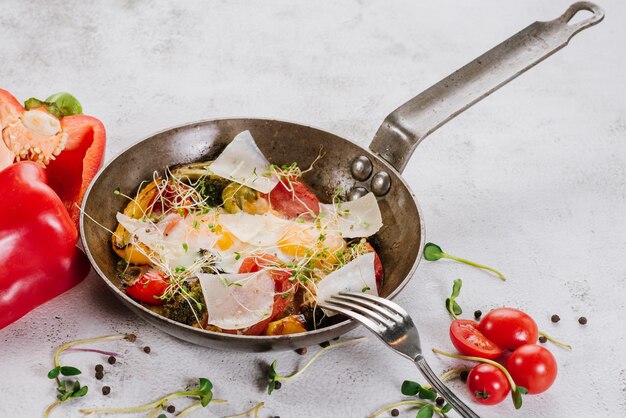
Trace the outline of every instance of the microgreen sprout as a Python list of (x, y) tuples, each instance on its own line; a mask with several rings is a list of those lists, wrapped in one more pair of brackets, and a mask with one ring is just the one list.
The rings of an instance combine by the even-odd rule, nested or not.
[(454, 279), (453, 286), (451, 296), (445, 300), (445, 304), (446, 308), (451, 315), (454, 319), (458, 319), (458, 315), (462, 315), (462, 310), (460, 306), (456, 301), (456, 297), (459, 296), (462, 285), (462, 279)]
[(62, 345), (56, 350), (54, 357), (54, 368), (49, 371), (47, 375), (49, 379), (55, 379), (57, 383), (57, 400), (46, 408), (43, 418), (47, 418), (52, 410), (61, 403), (71, 399), (82, 397), (86, 395), (88, 391), (88, 386), (81, 386), (80, 382), (76, 379), (72, 380), (68, 379), (62, 380), (58, 376), (72, 377), (70, 376), (80, 376), (81, 372), (78, 368), (71, 366), (60, 365), (60, 356), (65, 350), (94, 352), (101, 353), (107, 353), (100, 350), (88, 349), (72, 349), (73, 346), (81, 344), (92, 343), (124, 339), (134, 342), (137, 337), (133, 334), (122, 334), (116, 335), (78, 340), (69, 342)]
[(264, 406), (264, 402), (260, 402), (252, 408), (241, 413), (236, 415), (232, 415), (222, 418), (243, 418), (248, 416), (252, 413), (254, 414), (253, 416), (254, 418), (258, 418), (258, 414), (260, 409)]
[(445, 417), (445, 414), (451, 410), (450, 405), (446, 405), (441, 408), (434, 406), (430, 403), (425, 401), (415, 400), (405, 400), (388, 405), (380, 409), (373, 414), (367, 418), (376, 418), (380, 416), (384, 413), (388, 411), (398, 407), (405, 406), (415, 407), (419, 408), (416, 418), (428, 418), (432, 417), (435, 413), (441, 417)]
[(563, 348), (570, 350), (572, 350), (572, 346), (569, 344), (560, 341), (555, 339), (545, 332), (540, 330), (539, 335), (544, 337), (549, 341)]
[(421, 399), (435, 400), (437, 396), (437, 392), (423, 386), (416, 382), (408, 380), (406, 380), (402, 383), (401, 390), (402, 394), (406, 396), (417, 396)]
[(193, 390), (180, 391), (168, 394), (153, 402), (146, 404), (132, 407), (122, 408), (102, 408), (80, 409), (80, 413), (89, 414), (114, 413), (130, 413), (151, 410), (161, 407), (173, 399), (181, 397), (194, 397), (199, 398), (199, 401), (180, 413), (176, 416), (180, 417), (185, 415), (192, 410), (201, 407), (205, 407), (211, 403), (223, 403), (223, 400), (213, 400), (213, 395), (212, 390), (213, 386), (209, 379), (204, 378), (200, 378), (198, 384), (198, 388)]
[(325, 347), (320, 350), (300, 369), (291, 375), (287, 376), (279, 375), (276, 370), (277, 361), (275, 361), (271, 364), (269, 372), (269, 377), (268, 394), (271, 394), (276, 388), (276, 383), (288, 381), (294, 379), (300, 375), (320, 356), (327, 351), (336, 348), (356, 343), (365, 340), (367, 337), (357, 337), (332, 344)]
[(504, 275), (497, 270), (493, 268), (480, 264), (461, 258), (445, 253), (439, 246), (433, 243), (427, 243), (424, 248), (423, 255), (424, 253), (424, 258), (428, 261), (436, 261), (445, 258), (460, 262), (481, 269), (490, 271), (494, 273), (501, 279), (506, 282)]
[(496, 367), (502, 371), (506, 377), (510, 385), (513, 403), (516, 409), (520, 409), (522, 406), (522, 395), (527, 393), (527, 389), (524, 387), (516, 385), (506, 368), (499, 363), (495, 361), (479, 357), (467, 356), (449, 353), (436, 349), (432, 349), (433, 352), (447, 357), (489, 364)]

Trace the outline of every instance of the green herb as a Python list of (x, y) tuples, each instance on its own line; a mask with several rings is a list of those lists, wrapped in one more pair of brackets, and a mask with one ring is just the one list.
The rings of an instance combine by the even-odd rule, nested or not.
[(182, 249), (183, 248), (185, 252), (187, 252), (189, 248), (187, 243), (183, 243), (182, 245)]
[(199, 378), (198, 389), (175, 392), (168, 394), (153, 402), (139, 406), (124, 408), (104, 408), (80, 409), (80, 413), (89, 414), (120, 413), (128, 413), (152, 410), (156, 408), (160, 408), (165, 404), (173, 399), (180, 397), (194, 397), (199, 398), (199, 402), (186, 409), (177, 415), (179, 417), (185, 415), (190, 411), (199, 407), (205, 407), (210, 403), (223, 403), (223, 400), (213, 400), (213, 395), (212, 390), (213, 386), (209, 379), (203, 378)]
[(420, 409), (416, 416), (416, 418), (430, 418), (433, 416), (434, 412), (434, 408), (432, 405), (428, 404), (420, 408)]
[(283, 376), (277, 373), (276, 369), (277, 361), (275, 361), (270, 365), (269, 374), (268, 394), (271, 394), (276, 388), (278, 382), (285, 382), (294, 379), (300, 375), (320, 356), (327, 351), (336, 348), (359, 342), (367, 338), (364, 337), (355, 338), (349, 339), (336, 343), (327, 346), (318, 351), (303, 367), (291, 375), (287, 376)]
[(235, 260), (239, 260), (241, 258), (241, 254), (239, 252), (235, 252)]
[(114, 194), (119, 196), (120, 194), (121, 196), (121, 192), (119, 187), (114, 190)]
[(371, 290), (371, 288), (367, 286), (366, 286), (362, 288), (362, 292), (366, 292), (370, 290)]
[(425, 259), (429, 261), (436, 261), (445, 258), (453, 260), (472, 266), (482, 269), (490, 271), (494, 273), (504, 281), (506, 280), (503, 274), (493, 268), (480, 264), (464, 259), (445, 253), (438, 245), (431, 243), (427, 243), (424, 248), (423, 254)]
[(47, 98), (45, 102), (53, 103), (60, 109), (64, 116), (68, 116), (73, 115), (82, 114), (82, 106), (80, 102), (72, 95), (64, 92), (60, 92), (52, 95)]
[(402, 394), (409, 396), (417, 396), (422, 399), (434, 400), (437, 396), (437, 392), (434, 391), (426, 387), (421, 386), (419, 383), (412, 381), (406, 380), (402, 383), (401, 390)]
[(462, 284), (462, 279), (455, 279), (453, 283), (453, 287), (452, 292), (450, 297), (446, 299), (445, 304), (446, 308), (451, 315), (454, 319), (458, 319), (458, 315), (462, 315), (462, 309), (458, 304), (455, 299), (459, 296)]
[(563, 348), (570, 350), (573, 349), (571, 345), (555, 339), (549, 335), (549, 334), (544, 331), (539, 330), (539, 332), (538, 332), (540, 336), (545, 337), (545, 339)]

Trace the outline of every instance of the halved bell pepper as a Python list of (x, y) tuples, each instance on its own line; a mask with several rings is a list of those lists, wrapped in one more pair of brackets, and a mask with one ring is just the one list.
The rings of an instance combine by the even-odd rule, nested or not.
[(15, 321), (33, 309), (73, 287), (85, 278), (91, 268), (86, 257), (75, 245), (78, 237), (77, 229), (59, 196), (47, 185), (46, 170), (38, 164), (28, 161), (19, 161), (0, 171), (0, 195), (2, 199), (0, 206), (0, 274), (0, 329)]
[(62, 117), (51, 113), (49, 108), (43, 106), (26, 109), (7, 91), (0, 89), (0, 171), (16, 161), (25, 160), (34, 161), (46, 168), (49, 185), (61, 199), (75, 224), (78, 225), (80, 203), (89, 184), (103, 163), (106, 139), (105, 127), (98, 119), (80, 114)]

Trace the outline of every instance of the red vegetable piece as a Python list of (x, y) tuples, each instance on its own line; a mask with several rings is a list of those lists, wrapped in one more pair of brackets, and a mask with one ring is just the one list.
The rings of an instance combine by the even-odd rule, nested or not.
[(472, 396), (476, 402), (486, 405), (494, 405), (503, 401), (507, 396), (510, 390), (510, 385), (504, 373), (499, 369), (491, 364), (481, 363), (472, 368), (469, 373), (467, 379), (467, 386)]
[(269, 317), (258, 323), (244, 330), (243, 333), (247, 335), (259, 335), (264, 332), (270, 322), (276, 319), (279, 319), (294, 296), (293, 292), (289, 293), (293, 287), (293, 283), (289, 280), (292, 276), (291, 272), (278, 269), (272, 269), (271, 266), (279, 261), (275, 256), (266, 254), (261, 254), (248, 257), (244, 259), (238, 273), (252, 273), (260, 271), (263, 267), (268, 269), (275, 283), (275, 294), (272, 313)]
[(33, 309), (68, 290), (83, 280), (91, 269), (86, 256), (75, 246), (78, 236), (76, 227), (56, 193), (47, 185), (46, 172), (41, 166), (29, 161), (22, 161), (11, 165), (0, 172), (0, 194), (3, 200), (0, 208), (0, 288), (0, 330), (15, 321)]
[(169, 285), (169, 284), (164, 275), (160, 272), (154, 269), (150, 269), (132, 285), (125, 289), (128, 294), (134, 299), (149, 305), (162, 305), (166, 303), (166, 300), (159, 298), (164, 295)]
[(50, 185), (58, 194), (74, 222), (78, 225), (80, 211), (78, 205), (80, 205), (87, 188), (103, 163), (106, 140), (106, 134), (104, 126), (98, 119), (84, 115), (72, 115), (61, 119), (62, 129), (68, 133), (68, 138), (65, 149), (54, 160), (50, 162), (46, 169)]
[(6, 145), (2, 137), (2, 132), (5, 127), (19, 118), (19, 117), (25, 110), (21, 104), (17, 100), (17, 99), (6, 90), (0, 89), (0, 171), (14, 162), (15, 155)]
[(479, 329), (483, 335), (500, 347), (505, 349), (514, 350), (523, 345), (536, 343), (538, 339), (538, 328), (536, 323), (529, 315), (522, 311), (511, 308), (498, 308), (491, 311), (484, 316), (480, 322)]
[(507, 362), (507, 369), (516, 384), (527, 389), (529, 394), (538, 394), (544, 392), (550, 388), (556, 379), (558, 368), (556, 360), (550, 351), (542, 346), (534, 344), (528, 344), (518, 348), (512, 353)]
[(312, 212), (316, 217), (319, 213), (319, 201), (313, 192), (298, 178), (294, 177), (290, 177), (289, 179), (283, 178), (267, 196), (269, 202), (272, 208), (290, 219), (301, 216), (305, 219), (313, 219)]
[(456, 349), (462, 354), (468, 356), (480, 357), (490, 359), (495, 359), (501, 356), (505, 351), (480, 332), (477, 322), (469, 320), (454, 320), (451, 324), (449, 333), (452, 342)]
[(380, 293), (382, 287), (383, 275), (383, 270), (382, 263), (379, 256), (375, 250), (370, 243), (365, 243), (366, 247), (370, 249), (375, 255), (374, 260), (374, 264), (375, 278), (378, 292)]

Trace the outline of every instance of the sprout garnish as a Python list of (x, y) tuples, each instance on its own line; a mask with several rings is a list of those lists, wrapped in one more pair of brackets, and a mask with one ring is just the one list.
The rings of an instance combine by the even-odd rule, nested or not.
[(439, 246), (433, 243), (427, 243), (424, 248), (423, 254), (425, 259), (429, 261), (436, 261), (445, 258), (460, 262), (481, 269), (490, 271), (494, 273), (504, 281), (506, 281), (504, 275), (497, 270), (493, 268), (480, 264), (461, 258), (445, 253)]
[(292, 380), (300, 375), (322, 354), (331, 349), (340, 347), (359, 342), (366, 339), (366, 337), (358, 337), (356, 338), (348, 339), (325, 347), (320, 350), (300, 369), (291, 375), (287, 376), (279, 375), (276, 371), (277, 360), (271, 364), (269, 372), (269, 377), (268, 394), (271, 394), (277, 388), (277, 383)]
[(462, 310), (460, 306), (456, 301), (456, 297), (459, 296), (462, 284), (462, 279), (455, 279), (453, 283), (453, 287), (451, 295), (448, 299), (447, 297), (445, 303), (446, 308), (451, 315), (454, 319), (458, 319), (458, 315), (462, 315)]

